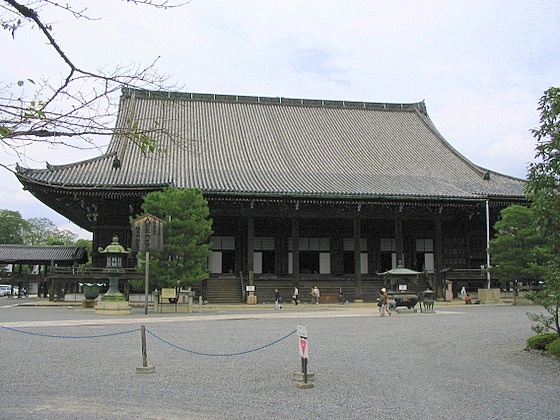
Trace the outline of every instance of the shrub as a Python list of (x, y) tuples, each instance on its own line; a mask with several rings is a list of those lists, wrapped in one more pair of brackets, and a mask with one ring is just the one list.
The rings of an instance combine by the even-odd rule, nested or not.
[(557, 357), (560, 357), (560, 338), (556, 338), (555, 340), (549, 343), (546, 347), (546, 351), (550, 354)]
[(541, 334), (531, 337), (527, 341), (527, 347), (530, 349), (541, 350), (545, 350), (546, 346), (556, 340), (560, 341), (558, 334), (554, 333), (544, 333), (546, 334)]

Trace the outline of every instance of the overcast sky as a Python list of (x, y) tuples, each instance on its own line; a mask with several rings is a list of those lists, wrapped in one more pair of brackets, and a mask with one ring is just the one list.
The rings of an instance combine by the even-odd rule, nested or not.
[[(534, 158), (534, 140), (529, 130), (539, 125), (538, 102), (545, 90), (560, 83), (560, 1), (513, 0), (502, 1), (374, 0), (194, 0), (179, 8), (164, 11), (116, 0), (94, 2), (72, 1), (71, 5), (87, 4), (86, 14), (99, 20), (78, 20), (60, 11), (42, 18), (53, 24), (53, 33), (63, 49), (80, 68), (91, 69), (133, 63), (147, 65), (158, 57), (157, 67), (160, 73), (168, 75), (179, 90), (192, 92), (302, 98), (407, 103), (425, 100), (430, 118), (447, 141), (476, 165), (509, 175), (525, 179), (527, 166)], [(0, 71), (0, 83), (4, 84), (26, 78), (59, 80), (65, 70), (39, 33), (28, 28), (17, 32), (14, 40), (7, 31), (0, 32), (0, 49), (4, 58)], [(0, 169), (0, 209), (19, 211), (23, 218), (47, 217), (62, 228), (78, 232), (77, 228), (24, 191), (13, 174)], [(30, 149), (29, 159), (19, 165), (44, 169), (46, 160), (51, 164), (63, 164), (98, 156), (105, 148), (101, 143), (99, 150)], [(14, 166), (18, 160), (3, 150), (2, 163)], [(91, 238), (88, 232), (80, 232), (80, 237)]]

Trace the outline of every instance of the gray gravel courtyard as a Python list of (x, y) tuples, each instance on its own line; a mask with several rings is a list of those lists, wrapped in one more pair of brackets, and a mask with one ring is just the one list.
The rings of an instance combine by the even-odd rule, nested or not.
[[(338, 419), (400, 418), (489, 419), (560, 419), (560, 370), (557, 360), (524, 349), (526, 340), (532, 333), (526, 311), (538, 311), (539, 307), (518, 307), (506, 305), (485, 305), (436, 307), (436, 314), (402, 314), (381, 318), (374, 305), (291, 307), (276, 312), (270, 307), (204, 310), (201, 314), (144, 314), (140, 308), (127, 316), (103, 316), (73, 307), (34, 307), (0, 306), (0, 352), (3, 366), (0, 370), (0, 419), (216, 419), (321, 418)], [(307, 327), (309, 338), (309, 370), (316, 375), (313, 389), (300, 389), (291, 377), (301, 366), (295, 331), (297, 324)], [(148, 364), (157, 370), (152, 374), (137, 374), (136, 368), (142, 366), (140, 325), (147, 328)]]

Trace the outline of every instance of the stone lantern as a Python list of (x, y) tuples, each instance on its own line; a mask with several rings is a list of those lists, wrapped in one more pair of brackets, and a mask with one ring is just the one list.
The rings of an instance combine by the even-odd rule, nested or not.
[(131, 308), (124, 296), (119, 290), (118, 286), (120, 277), (124, 273), (123, 264), (123, 259), (129, 252), (120, 244), (117, 236), (114, 236), (112, 242), (104, 249), (98, 248), (99, 253), (106, 255), (106, 266), (103, 272), (107, 274), (109, 281), (109, 289), (100, 299), (96, 307), (96, 313), (109, 314), (129, 314)]

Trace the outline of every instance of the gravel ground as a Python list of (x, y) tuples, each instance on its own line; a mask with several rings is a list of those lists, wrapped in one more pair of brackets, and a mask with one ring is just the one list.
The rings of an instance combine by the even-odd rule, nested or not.
[[(538, 307), (517, 307), (506, 305), (485, 305), (436, 307), (436, 314), (399, 314), (381, 318), (373, 305), (357, 305), (286, 308), (276, 312), (269, 307), (249, 310), (206, 310), (201, 314), (144, 314), (140, 308), (127, 316), (100, 316), (92, 311), (66, 307), (51, 308), (2, 306), (3, 300), (0, 304), (0, 352), (3, 366), (0, 370), (0, 419), (213, 419), (236, 418), (241, 419), (300, 418), (363, 419), (385, 417), (423, 419), (436, 416), (443, 419), (560, 419), (560, 370), (557, 360), (537, 353), (524, 351), (526, 339), (533, 334), (526, 313), (539, 311)], [(312, 389), (300, 389), (292, 376), (301, 368), (296, 331), (296, 325), (306, 326), (309, 337), (309, 371), (316, 374)], [(137, 374), (136, 368), (142, 366), (140, 325), (145, 325), (147, 332), (148, 365), (156, 367), (154, 374)]]

